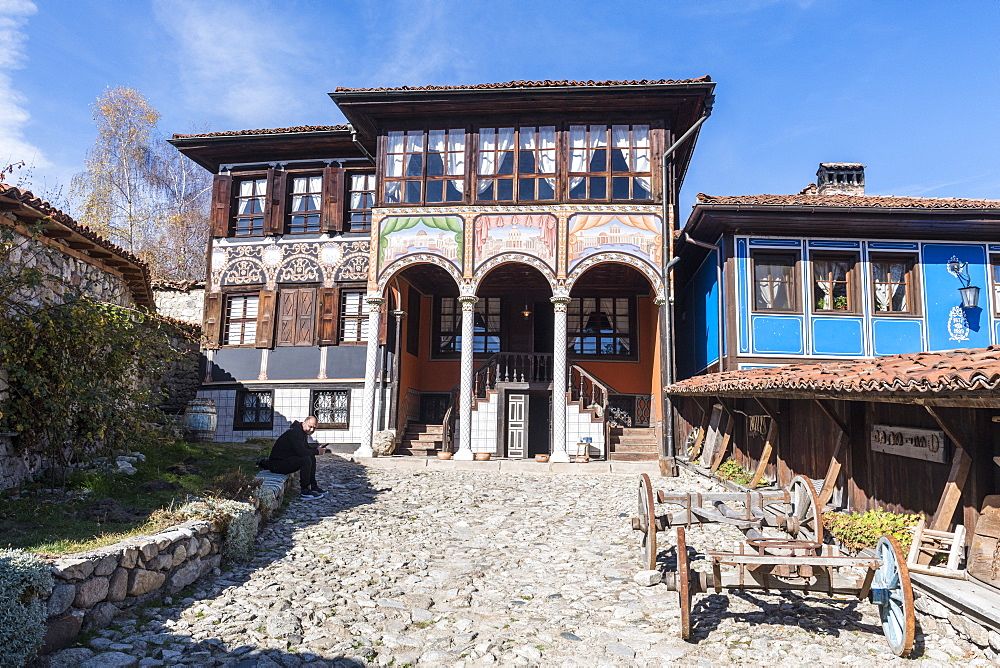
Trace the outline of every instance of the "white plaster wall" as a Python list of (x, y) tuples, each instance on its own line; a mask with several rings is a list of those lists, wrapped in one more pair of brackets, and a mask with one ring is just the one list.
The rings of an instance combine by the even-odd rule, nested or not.
[[(218, 442), (241, 442), (253, 437), (276, 438), (289, 428), (293, 421), (303, 421), (309, 414), (310, 388), (275, 388), (274, 393), (274, 414), (273, 429), (247, 431), (243, 430), (233, 431), (236, 389), (203, 389), (198, 392), (198, 397), (211, 399), (215, 402), (218, 422), (215, 439)], [(362, 431), (363, 401), (363, 388), (351, 388), (349, 412), (349, 427), (345, 429), (317, 429), (312, 436), (312, 440), (320, 443), (360, 445)]]
[(497, 413), (499, 401), (497, 393), (489, 393), (487, 402), (477, 402), (477, 407), (472, 413), (472, 425), (473, 429), (472, 442), (472, 452), (486, 452), (497, 454), (502, 451), (501, 440), (498, 436), (497, 421)]
[[(576, 403), (568, 402), (566, 413), (566, 450), (570, 457), (578, 453), (578, 444), (582, 437), (589, 437), (593, 438), (588, 454), (592, 457), (603, 456), (605, 451), (603, 422), (593, 422), (590, 412), (582, 411)], [(580, 454), (584, 454), (581, 449)]]

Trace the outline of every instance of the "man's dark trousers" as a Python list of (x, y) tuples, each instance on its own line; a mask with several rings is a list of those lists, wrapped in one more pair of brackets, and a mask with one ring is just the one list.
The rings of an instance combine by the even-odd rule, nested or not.
[(300, 489), (304, 491), (312, 488), (318, 486), (316, 479), (316, 465), (315, 456), (308, 455), (304, 456), (284, 458), (279, 460), (270, 460), (268, 464), (268, 469), (274, 473), (285, 474), (289, 474), (298, 471), (300, 478)]

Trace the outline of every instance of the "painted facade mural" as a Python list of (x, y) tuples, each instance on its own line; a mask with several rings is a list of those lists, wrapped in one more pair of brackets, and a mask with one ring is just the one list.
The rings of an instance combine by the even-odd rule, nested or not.
[(477, 270), (491, 258), (506, 253), (515, 253), (527, 255), (539, 259), (555, 272), (556, 265), (557, 229), (557, 218), (550, 214), (499, 214), (476, 216), (474, 223), (474, 232), (475, 266)]
[(658, 216), (649, 214), (595, 213), (574, 214), (569, 220), (568, 263), (571, 271), (581, 262), (590, 256), (599, 253), (615, 252), (639, 257), (658, 269), (662, 260), (662, 219)]
[(463, 218), (456, 216), (388, 216), (381, 221), (379, 235), (378, 269), (380, 273), (385, 267), (402, 258), (416, 254), (440, 256), (461, 268), (464, 263), (464, 241)]
[(321, 283), (328, 288), (339, 282), (367, 280), (370, 242), (366, 240), (358, 240), (312, 242), (275, 242), (260, 244), (214, 245), (211, 258), (211, 274), (212, 290), (217, 291), (223, 286), (252, 285), (264, 285), (272, 290), (277, 283)]

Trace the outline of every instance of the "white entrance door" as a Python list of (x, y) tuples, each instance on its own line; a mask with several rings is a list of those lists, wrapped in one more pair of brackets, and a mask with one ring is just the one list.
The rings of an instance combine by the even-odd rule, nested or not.
[(512, 394), (507, 394), (507, 456), (511, 458), (523, 458), (525, 454), (525, 448), (527, 439), (528, 399), (526, 394)]

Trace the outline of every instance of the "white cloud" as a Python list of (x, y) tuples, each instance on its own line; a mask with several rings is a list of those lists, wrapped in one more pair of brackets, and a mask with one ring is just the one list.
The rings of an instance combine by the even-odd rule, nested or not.
[(310, 59), (305, 49), (307, 42), (274, 11), (274, 7), (259, 3), (202, 3), (159, 0), (154, 5), (157, 21), (177, 43), (175, 57), (187, 106), (231, 118), (242, 127), (263, 126), (293, 118), (301, 107), (292, 85), (292, 72), (301, 75), (309, 71)]
[(40, 149), (25, 138), (24, 129), (31, 118), (27, 108), (28, 100), (15, 87), (12, 77), (8, 74), (11, 70), (23, 68), (27, 59), (23, 46), (26, 40), (25, 25), (30, 17), (37, 11), (36, 5), (28, 0), (0, 0), (0, 168), (12, 162), (22, 161), (37, 168), (52, 166)]

